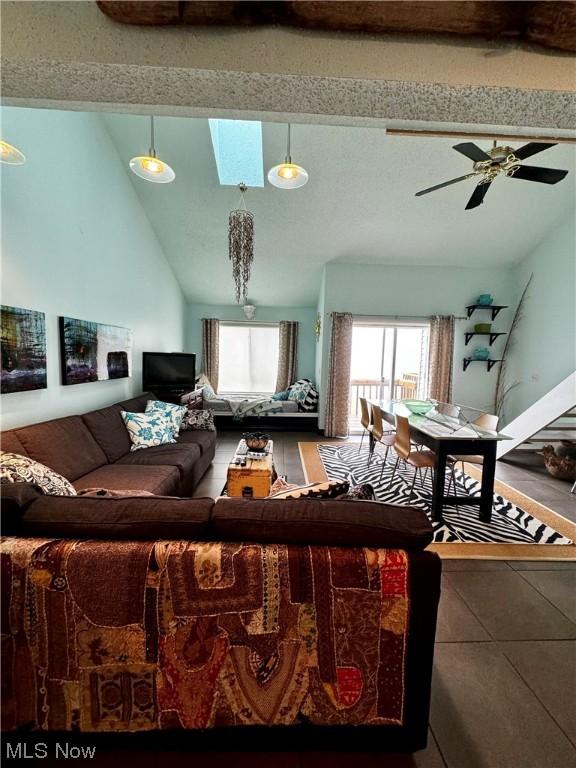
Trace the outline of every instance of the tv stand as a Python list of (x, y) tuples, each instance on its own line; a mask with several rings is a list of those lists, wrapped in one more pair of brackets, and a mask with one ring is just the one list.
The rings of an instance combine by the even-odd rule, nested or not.
[(187, 387), (180, 386), (176, 387), (168, 386), (170, 387), (163, 386), (165, 387), (152, 386), (144, 387), (145, 391), (149, 391), (155, 394), (160, 400), (176, 404), (180, 404), (181, 397), (186, 394), (194, 390), (194, 384)]

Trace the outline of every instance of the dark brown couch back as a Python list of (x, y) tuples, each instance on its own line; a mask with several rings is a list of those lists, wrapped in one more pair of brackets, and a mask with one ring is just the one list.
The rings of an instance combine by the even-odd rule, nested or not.
[(81, 416), (71, 416), (17, 429), (12, 431), (24, 448), (26, 454), (36, 461), (48, 466), (68, 479), (73, 481), (107, 463), (106, 456), (82, 420)]
[(46, 465), (73, 482), (84, 475), (106, 464), (115, 462), (122, 456), (129, 453), (131, 445), (129, 436), (120, 414), (121, 410), (136, 412), (144, 411), (148, 400), (157, 398), (151, 393), (144, 393), (137, 397), (79, 416), (71, 416), (3, 432), (1, 436), (1, 450), (25, 455)]
[(121, 415), (122, 410), (130, 412), (143, 412), (148, 401), (157, 399), (152, 393), (144, 393), (139, 396), (102, 409), (94, 410), (83, 415), (82, 419), (106, 455), (108, 462), (113, 463), (131, 451), (131, 445), (130, 438)]

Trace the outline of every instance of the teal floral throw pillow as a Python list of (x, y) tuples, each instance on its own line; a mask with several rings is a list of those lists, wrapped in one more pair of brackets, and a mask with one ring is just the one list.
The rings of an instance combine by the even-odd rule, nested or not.
[(171, 423), (175, 438), (179, 435), (182, 419), (187, 410), (186, 406), (177, 405), (157, 400), (148, 400), (145, 412), (148, 413), (158, 413), (164, 416)]
[(131, 451), (134, 451), (154, 446), (171, 443), (175, 443), (174, 432), (172, 424), (162, 413), (155, 411), (148, 413), (135, 413), (122, 411), (121, 414), (129, 434), (131, 442)]

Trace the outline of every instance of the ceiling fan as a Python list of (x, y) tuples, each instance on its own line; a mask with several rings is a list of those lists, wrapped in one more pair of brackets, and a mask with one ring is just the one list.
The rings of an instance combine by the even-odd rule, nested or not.
[(557, 145), (552, 143), (531, 142), (515, 150), (508, 146), (498, 146), (495, 140), (493, 147), (486, 152), (472, 142), (467, 142), (454, 145), (454, 149), (473, 161), (473, 172), (417, 192), (415, 196), (420, 196), (475, 176), (481, 177), (465, 208), (467, 210), (474, 208), (482, 204), (490, 185), (498, 175), (502, 174), (508, 177), (549, 184), (555, 184), (562, 180), (569, 171), (524, 165), (520, 162), (529, 157)]

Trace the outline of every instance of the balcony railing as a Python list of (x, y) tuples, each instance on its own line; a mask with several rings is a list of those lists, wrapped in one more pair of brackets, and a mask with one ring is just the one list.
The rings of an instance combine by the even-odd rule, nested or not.
[(414, 373), (403, 373), (401, 377), (396, 379), (392, 388), (389, 380), (352, 379), (350, 386), (350, 399), (349, 414), (352, 420), (360, 418), (360, 398), (384, 400), (385, 399), (402, 399), (415, 398), (424, 396), (419, 391), (419, 375)]

